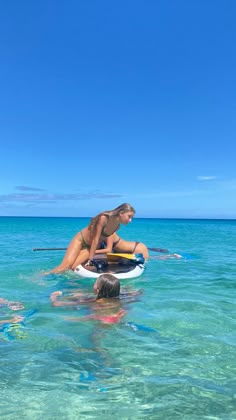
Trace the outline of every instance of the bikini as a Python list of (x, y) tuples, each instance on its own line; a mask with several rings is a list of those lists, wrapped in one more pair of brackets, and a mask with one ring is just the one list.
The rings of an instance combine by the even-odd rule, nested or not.
[[(132, 255), (135, 251), (137, 246), (140, 242), (135, 242), (135, 244), (133, 250), (131, 251)], [(113, 248), (115, 248), (121, 239), (119, 236), (119, 239), (115, 242), (113, 244)]]
[[(108, 235), (104, 232), (104, 228), (106, 227), (103, 227), (101, 234), (101, 235), (106, 237), (110, 236), (114, 233), (119, 229), (119, 225), (114, 232)], [(121, 239), (119, 236), (119, 239), (113, 243), (113, 250), (116, 247)], [(141, 242), (135, 242), (134, 248), (133, 249), (131, 253), (134, 253), (136, 249), (137, 245)], [(104, 215), (109, 218), (109, 215), (105, 214)], [(104, 243), (106, 241), (103, 241), (103, 245)], [(105, 247), (103, 246), (101, 249), (102, 249)]]
[(137, 246), (140, 242), (137, 242), (136, 240), (132, 253), (136, 252), (135, 251)]
[(80, 232), (82, 245), (82, 250), (85, 249), (89, 250), (90, 249), (90, 245), (87, 244), (82, 233), (83, 232)]
[[(120, 225), (118, 225), (118, 226), (112, 233), (108, 234), (104, 231), (104, 230), (106, 226), (103, 227), (101, 232), (101, 236), (109, 237), (110, 236), (114, 233), (119, 229)], [(110, 216), (106, 214), (103, 215), (105, 216), (109, 219)], [(118, 244), (118, 241), (117, 242)]]
[[(82, 233), (80, 231), (82, 246), (82, 250), (85, 249), (89, 250), (90, 249), (90, 245), (87, 244)], [(99, 249), (105, 249), (107, 246), (106, 241), (102, 241), (100, 245)], [(120, 237), (113, 245), (113, 247), (117, 245), (117, 244), (120, 240)]]
[[(88, 250), (90, 249), (90, 245), (88, 244), (87, 243), (83, 236), (82, 232), (80, 232), (82, 245), (82, 249), (86, 249)], [(105, 226), (104, 226), (101, 232), (101, 236), (108, 237), (112, 235), (117, 229), (118, 231), (119, 226), (110, 234), (105, 233), (104, 230)], [(106, 248), (106, 243), (107, 242), (103, 241), (100, 246), (100, 249), (102, 249)], [(114, 244), (113, 242), (113, 247), (115, 247), (118, 243), (120, 241), (120, 237)], [(104, 214), (105, 216), (109, 218), (109, 215)]]
[[(106, 238), (110, 236), (114, 233), (119, 229), (120, 225), (110, 234), (108, 234), (104, 231), (105, 225), (102, 230), (101, 235), (106, 237)], [(120, 240), (120, 237), (118, 240), (113, 243), (113, 248), (117, 245)], [(104, 246), (104, 244), (106, 245), (106, 243), (104, 240), (102, 243), (102, 247), (101, 249), (105, 248), (106, 246)], [(109, 218), (109, 215), (105, 214), (104, 215)]]

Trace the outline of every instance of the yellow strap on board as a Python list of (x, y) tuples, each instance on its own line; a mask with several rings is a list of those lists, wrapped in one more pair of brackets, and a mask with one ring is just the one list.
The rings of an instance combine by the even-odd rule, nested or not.
[(107, 259), (111, 261), (118, 260), (121, 258), (129, 259), (130, 260), (135, 260), (136, 258), (137, 257), (133, 254), (123, 253), (107, 253)]

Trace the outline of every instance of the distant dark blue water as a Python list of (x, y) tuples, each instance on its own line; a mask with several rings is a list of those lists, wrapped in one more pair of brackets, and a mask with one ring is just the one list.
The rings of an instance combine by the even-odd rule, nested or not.
[(236, 418), (236, 282), (235, 278), (236, 266), (235, 252), (236, 234), (236, 220), (204, 220), (136, 219), (129, 225), (120, 229), (119, 233), (124, 239), (144, 241), (149, 247), (162, 247), (174, 252), (186, 254), (188, 258), (163, 260), (151, 258), (142, 277), (125, 282), (129, 287), (144, 290), (138, 301), (129, 304), (127, 314), (119, 324), (105, 326), (94, 321), (73, 323), (65, 318), (71, 316), (84, 316), (86, 308), (69, 309), (52, 307), (49, 298), (51, 292), (56, 290), (71, 291), (79, 289), (92, 292), (93, 280), (78, 280), (74, 274), (43, 276), (43, 271), (49, 269), (58, 264), (63, 256), (63, 251), (33, 252), (34, 247), (66, 247), (74, 234), (87, 224), (88, 218), (14, 218), (1, 217), (0, 222), (0, 297), (13, 301), (21, 301), (26, 308), (14, 312), (4, 304), (0, 306), (0, 320), (20, 314), (28, 314), (24, 322), (7, 331), (2, 326), (0, 334), (1, 360), (1, 414), (4, 419), (28, 418), (33, 419), (102, 419), (232, 419)]

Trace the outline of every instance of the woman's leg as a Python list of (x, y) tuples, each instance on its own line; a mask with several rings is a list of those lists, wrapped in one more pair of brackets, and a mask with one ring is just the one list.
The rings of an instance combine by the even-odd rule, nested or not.
[(68, 248), (64, 257), (62, 261), (58, 266), (51, 270), (45, 273), (45, 274), (56, 273), (60, 273), (69, 269), (71, 269), (81, 252), (82, 245), (81, 240), (81, 236), (80, 231), (72, 240), (68, 247)]
[(146, 259), (150, 258), (149, 257), (149, 254), (147, 246), (143, 243), (142, 242), (138, 242), (136, 246), (134, 251), (132, 252), (136, 253), (140, 253), (144, 255), (142, 256)]
[(89, 258), (89, 249), (83, 249), (79, 254), (75, 261), (74, 262), (71, 268), (73, 269), (71, 270), (75, 270), (75, 269), (78, 265), (83, 263), (87, 261)]
[(116, 246), (113, 245), (113, 249), (117, 252), (137, 253), (142, 253), (145, 259), (148, 259), (149, 257), (149, 253), (147, 248), (146, 245), (140, 242), (128, 241), (124, 240), (121, 238), (115, 233), (113, 235), (113, 242), (115, 245)]

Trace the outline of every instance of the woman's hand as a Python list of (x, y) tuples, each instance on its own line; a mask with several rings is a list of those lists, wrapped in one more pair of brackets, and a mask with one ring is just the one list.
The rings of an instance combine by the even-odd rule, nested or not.
[(111, 253), (113, 248), (113, 241), (114, 243), (113, 237), (113, 233), (111, 236), (107, 237), (105, 243), (106, 241), (106, 247), (101, 249), (96, 250), (95, 253), (96, 254), (104, 254)]

